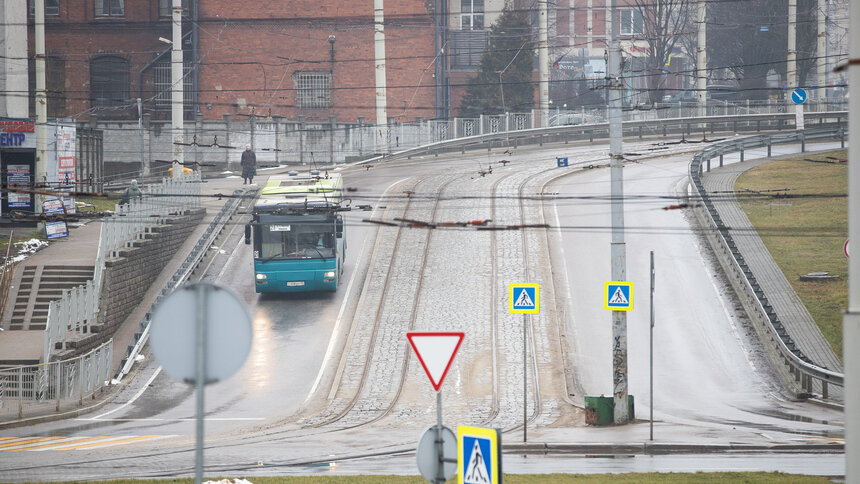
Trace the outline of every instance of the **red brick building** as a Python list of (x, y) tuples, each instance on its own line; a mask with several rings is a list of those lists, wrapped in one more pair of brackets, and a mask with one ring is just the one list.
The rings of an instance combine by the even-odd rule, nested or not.
[[(258, 2), (238, 2), (234, 0), (198, 0), (195, 23), (193, 8), (186, 8), (183, 14), (183, 47), (186, 67), (185, 98), (189, 118), (196, 108), (205, 119), (221, 119), (224, 114), (280, 115), (291, 120), (303, 115), (308, 121), (327, 120), (333, 115), (341, 122), (353, 122), (361, 116), (369, 122), (376, 122), (376, 62), (374, 56), (374, 0), (350, 2), (327, 0), (312, 2), (293, 0)], [(137, 97), (142, 98), (143, 109), (156, 119), (170, 116), (170, 44), (163, 41), (171, 38), (170, 0), (46, 0), (47, 83), (49, 116), (87, 119), (92, 112), (102, 119), (137, 119)], [(419, 0), (386, 1), (384, 15), (387, 116), (397, 121), (413, 121), (416, 117), (433, 118), (436, 104), (432, 63), (434, 56), (434, 28), (432, 4)], [(31, 4), (29, 35), (29, 57), (33, 65), (33, 17)], [(194, 46), (192, 31), (196, 25), (198, 42)], [(197, 76), (191, 71), (196, 59)]]

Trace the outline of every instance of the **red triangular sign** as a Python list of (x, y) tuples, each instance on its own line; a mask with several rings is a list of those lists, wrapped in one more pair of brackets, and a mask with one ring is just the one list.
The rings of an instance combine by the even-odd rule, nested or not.
[(409, 332), (407, 337), (417, 357), (429, 379), (434, 390), (438, 392), (445, 378), (464, 337), (464, 333), (460, 332)]

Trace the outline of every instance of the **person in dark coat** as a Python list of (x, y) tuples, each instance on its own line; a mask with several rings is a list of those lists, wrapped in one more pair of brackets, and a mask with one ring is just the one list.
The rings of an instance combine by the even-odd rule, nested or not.
[(120, 204), (127, 204), (133, 199), (142, 199), (142, 193), (138, 186), (138, 183), (136, 179), (132, 179), (130, 184), (123, 192), (120, 202)]
[(251, 144), (246, 144), (245, 151), (241, 154), (242, 176), (245, 182), (242, 184), (253, 184), (253, 178), (256, 174), (256, 158), (255, 154), (251, 149)]

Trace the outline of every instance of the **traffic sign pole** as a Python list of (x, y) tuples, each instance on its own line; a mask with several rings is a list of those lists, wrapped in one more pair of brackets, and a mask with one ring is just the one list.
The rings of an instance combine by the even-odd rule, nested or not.
[(528, 321), (528, 315), (523, 313), (523, 374), (524, 372), (523, 383), (523, 443), (527, 442), (527, 364), (527, 349), (528, 333), (527, 329)]
[(445, 460), (442, 433), (443, 426), (442, 419), (442, 393), (441, 389), (437, 391), (437, 415), (436, 438), (438, 461), (438, 469), (436, 479), (436, 484), (444, 484), (446, 480), (444, 470), (444, 458)]
[(652, 250), (650, 254), (650, 327), (649, 344), (650, 342), (649, 355), (649, 377), (650, 395), (649, 399), (650, 415), (650, 440), (654, 441), (653, 430), (653, 424), (654, 420), (653, 416), (654, 402), (654, 396), (653, 389), (654, 385), (653, 370), (653, 347), (654, 340), (653, 335), (655, 314), (654, 313), (654, 286), (655, 280), (654, 257), (654, 253)]
[(203, 480), (203, 466), (204, 414), (204, 400), (206, 369), (206, 353), (205, 349), (206, 339), (207, 295), (209, 286), (199, 284), (196, 288), (197, 315), (196, 373), (196, 438), (195, 461), (195, 484), (201, 484)]

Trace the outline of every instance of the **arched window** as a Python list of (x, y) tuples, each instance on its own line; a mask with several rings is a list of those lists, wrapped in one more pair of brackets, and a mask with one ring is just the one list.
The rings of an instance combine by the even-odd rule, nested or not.
[(109, 107), (125, 105), (129, 103), (129, 62), (121, 57), (113, 56), (105, 56), (92, 59), (90, 67), (90, 77), (91, 107)]

